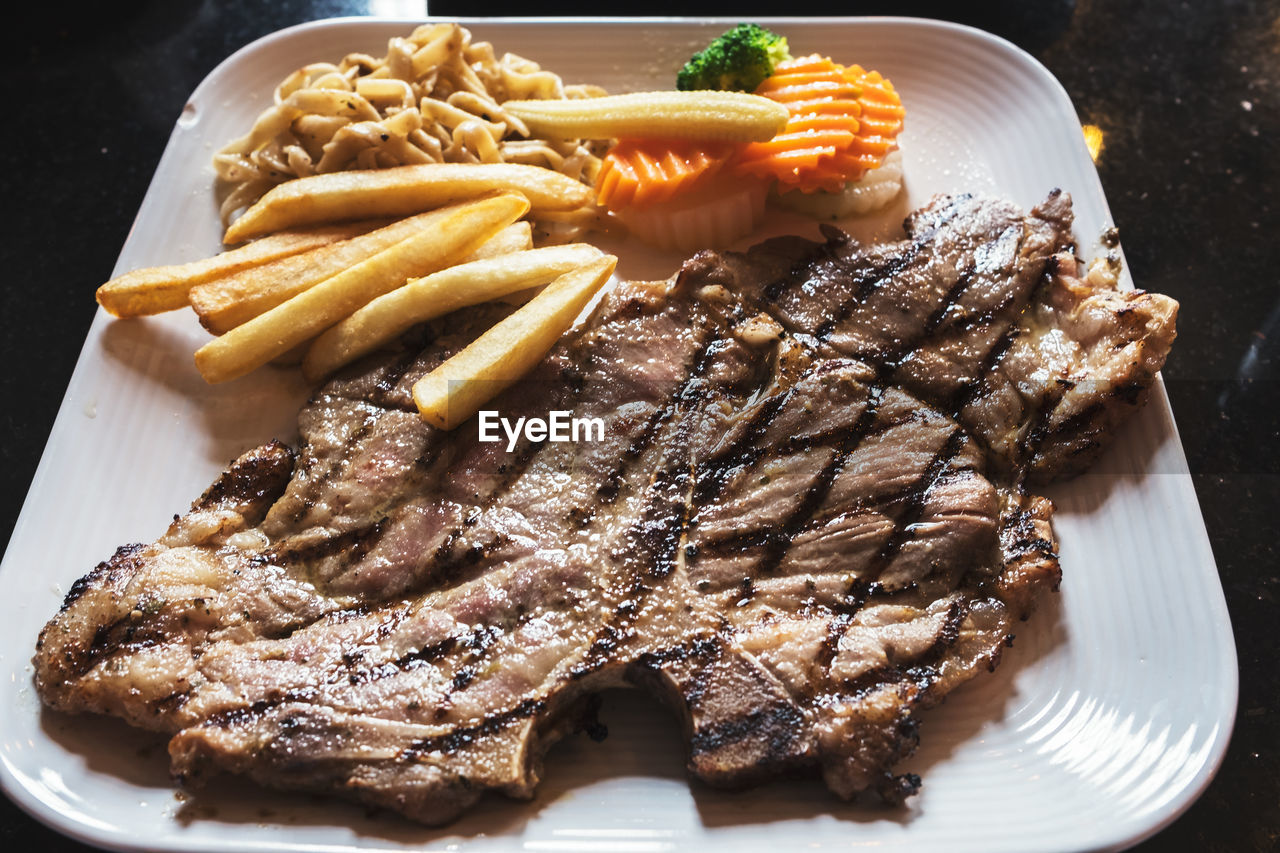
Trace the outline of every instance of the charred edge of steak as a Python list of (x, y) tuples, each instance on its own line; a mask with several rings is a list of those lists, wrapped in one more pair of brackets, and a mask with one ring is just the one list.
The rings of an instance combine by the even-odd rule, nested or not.
[(934, 706), (942, 699), (932, 689), (940, 676), (939, 667), (959, 638), (959, 629), (969, 611), (970, 602), (963, 600), (953, 605), (948, 614), (942, 630), (931, 647), (905, 666), (893, 665), (878, 667), (860, 675), (840, 686), (842, 694), (853, 697), (865, 697), (891, 684), (909, 688), (911, 697), (907, 707), (924, 709)]
[[(733, 787), (744, 787), (795, 766), (797, 762), (796, 746), (801, 740), (800, 731), (805, 721), (802, 711), (792, 703), (775, 701), (746, 714), (697, 728), (689, 739), (690, 761), (699, 777), (713, 784), (727, 784)], [(765, 744), (765, 759), (754, 761), (750, 773), (744, 773), (736, 768), (722, 780), (699, 765), (700, 761), (720, 751), (744, 742), (750, 742), (754, 745)]]
[(886, 772), (876, 786), (876, 791), (887, 806), (900, 806), (910, 797), (915, 795), (921, 787), (922, 781), (918, 774), (910, 773), (895, 775)]
[[(963, 207), (974, 199), (973, 195), (964, 194), (944, 199), (940, 206), (936, 203), (904, 219), (904, 230), (911, 242), (906, 249), (893, 255), (887, 260), (859, 273), (857, 290), (840, 305), (835, 315), (829, 318), (813, 332), (819, 341), (827, 340), (840, 323), (850, 318), (855, 310), (874, 292), (895, 276), (910, 268), (919, 260), (927, 257), (926, 252), (938, 232), (958, 217)], [(842, 242), (831, 233), (832, 228), (826, 232), (828, 250), (834, 257), (835, 249), (851, 242), (847, 236)], [(905, 343), (897, 358), (901, 358), (915, 347)], [(963, 291), (964, 287), (954, 288), (950, 298), (956, 298)], [(889, 358), (877, 364), (879, 369), (886, 370)], [(963, 271), (959, 279), (966, 278)]]
[(293, 473), (295, 454), (292, 448), (277, 440), (249, 451), (236, 459), (231, 464), (191, 507), (193, 511), (223, 507), (236, 509), (244, 518), (246, 526), (253, 526), (261, 522), (272, 502), (283, 493)]
[[(623, 678), (659, 700), (680, 719), (687, 747), (687, 769), (695, 779), (717, 788), (740, 789), (781, 776), (800, 776), (816, 765), (804, 729), (804, 710), (760, 679), (758, 672), (741, 668), (746, 660), (732, 652), (722, 637), (702, 637), (658, 651), (642, 654), (627, 666)], [(754, 677), (755, 689), (743, 696), (740, 676)], [(724, 678), (737, 667), (736, 677)]]
[[(131, 575), (137, 570), (137, 562), (131, 560), (148, 546), (141, 543), (135, 543), (120, 546), (110, 559), (98, 564), (93, 570), (76, 580), (66, 594), (58, 612), (65, 612), (91, 588), (105, 584), (108, 575), (114, 572), (120, 572)], [(37, 645), (38, 650), (43, 640), (43, 631)]]
[(134, 544), (119, 548), (112, 557), (75, 582), (68, 592), (57, 616), (42, 629), (36, 644), (35, 674), (38, 691), (49, 702), (53, 692), (65, 688), (86, 673), (101, 660), (126, 648), (140, 649), (155, 643), (160, 639), (140, 627), (127, 616), (107, 624), (99, 624), (91, 636), (78, 641), (67, 637), (56, 637), (56, 644), (62, 646), (61, 654), (53, 658), (45, 652), (51, 632), (64, 630), (60, 618), (87, 595), (103, 588), (112, 589), (121, 587), (143, 567), (150, 556), (149, 546)]
[(1020, 446), (1026, 482), (1038, 485), (1075, 474), (1087, 468), (1109, 442), (1109, 435), (1143, 405), (1176, 337), (1177, 302), (1169, 297), (1140, 290), (1120, 291), (1118, 258), (1097, 258), (1083, 276), (1078, 258), (1065, 252), (1053, 257), (1037, 293), (1037, 303), (1024, 323), (1031, 329), (1046, 325), (1065, 331), (1080, 350), (1044, 390), (1029, 404), (1040, 407)]
[(1022, 495), (1010, 499), (1002, 509), (999, 541), (1002, 570), (997, 582), (1000, 597), (1017, 618), (1026, 619), (1032, 610), (1036, 591), (1044, 586), (1057, 591), (1062, 575), (1057, 551), (1058, 543), (1052, 524), (1053, 503), (1046, 498), (1030, 495)]
[[(166, 619), (153, 619), (146, 609), (152, 604), (144, 595), (129, 609), (122, 612), (117, 607), (126, 584), (162, 549), (183, 539), (179, 531), (184, 519), (175, 516), (175, 522), (156, 547), (138, 544), (120, 547), (112, 557), (75, 582), (64, 599), (57, 616), (46, 625), (37, 641), (35, 665), (37, 688), (51, 702), (54, 693), (64, 691), (102, 661), (163, 643), (175, 625)], [(294, 451), (282, 442), (274, 441), (241, 454), (192, 505), (191, 515), (206, 511), (229, 511), (239, 514), (247, 527), (260, 522), (273, 501), (282, 494), (293, 473)], [(108, 613), (116, 617), (107, 622), (100, 621), (89, 636), (87, 624), (71, 618), (69, 611), (92, 593), (101, 597), (100, 617)], [(62, 651), (54, 660), (46, 652), (51, 630), (63, 633), (56, 640)], [(89, 609), (98, 609), (97, 601)]]

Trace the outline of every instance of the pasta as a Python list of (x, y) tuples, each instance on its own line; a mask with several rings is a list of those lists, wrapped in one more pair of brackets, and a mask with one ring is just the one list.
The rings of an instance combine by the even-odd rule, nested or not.
[[(603, 144), (586, 140), (553, 140), (531, 137), (525, 124), (501, 107), (506, 100), (585, 98), (604, 94), (597, 86), (565, 85), (558, 75), (542, 69), (536, 62), (508, 53), (499, 58), (489, 42), (473, 42), (469, 31), (455, 23), (421, 25), (406, 38), (392, 38), (383, 59), (353, 52), (337, 63), (314, 63), (294, 71), (276, 87), (273, 106), (262, 112), (247, 135), (230, 143), (213, 157), (222, 196), (220, 211), (224, 226), (272, 187), (289, 179), (327, 172), (435, 162), (522, 163), (556, 170), (590, 186), (598, 173)], [(593, 204), (579, 210), (539, 216), (534, 226), (542, 243), (567, 242), (601, 222)]]

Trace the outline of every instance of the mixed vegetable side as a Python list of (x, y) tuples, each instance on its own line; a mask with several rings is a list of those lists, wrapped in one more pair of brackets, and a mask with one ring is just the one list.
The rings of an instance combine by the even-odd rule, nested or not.
[[(725, 220), (740, 219), (744, 202), (754, 212), (739, 233), (747, 232), (757, 223), (770, 189), (782, 203), (817, 216), (843, 216), (882, 207), (901, 188), (901, 169), (896, 163), (875, 175), (896, 150), (905, 112), (891, 81), (858, 65), (842, 65), (818, 54), (792, 58), (785, 38), (755, 24), (742, 24), (720, 36), (686, 63), (677, 76), (677, 88), (683, 91), (748, 91), (783, 105), (788, 110), (784, 127), (769, 139), (747, 142), (675, 139), (652, 133), (618, 139), (603, 159), (596, 183), (598, 201), (639, 236), (669, 249), (723, 242)], [(670, 217), (681, 217), (681, 227), (671, 235)]]

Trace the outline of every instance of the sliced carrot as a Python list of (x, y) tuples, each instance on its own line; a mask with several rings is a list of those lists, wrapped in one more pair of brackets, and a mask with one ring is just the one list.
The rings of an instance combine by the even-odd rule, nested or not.
[(771, 76), (758, 87), (756, 93), (787, 105), (790, 117), (782, 132), (769, 141), (745, 146), (734, 166), (739, 172), (776, 180), (789, 188), (837, 188), (850, 179), (832, 167), (837, 157), (853, 145), (860, 125), (859, 81), (828, 58), (815, 55), (797, 58), (779, 63)]
[(757, 93), (779, 102), (787, 104), (805, 99), (844, 98), (857, 99), (859, 89), (838, 77), (838, 68), (824, 74), (785, 75), (785, 85), (759, 89)]
[(890, 81), (875, 71), (868, 72), (855, 64), (846, 69), (846, 76), (855, 81), (861, 90), (859, 101), (862, 108), (861, 123), (855, 141), (842, 156), (848, 162), (858, 162), (862, 171), (877, 168), (888, 154), (897, 148), (896, 138), (903, 128), (905, 113), (901, 100)]
[[(770, 159), (770, 168), (774, 170), (781, 168), (787, 169), (797, 173), (818, 174), (827, 169), (826, 163), (835, 153), (832, 148), (805, 148), (790, 150), (773, 155)], [(753, 171), (748, 168), (748, 172)]]
[(855, 134), (846, 129), (810, 129), (801, 131), (782, 133), (767, 142), (754, 144), (741, 153), (738, 163), (743, 164), (758, 160), (767, 160), (775, 156), (798, 148), (811, 149), (826, 148), (835, 153), (847, 149), (853, 142)]
[(811, 54), (806, 56), (796, 57), (778, 62), (772, 74), (762, 82), (761, 88), (786, 85), (779, 81), (779, 74), (792, 75), (799, 75), (828, 72), (834, 65), (830, 58), (817, 54)]
[(730, 144), (712, 143), (689, 140), (623, 139), (613, 146), (602, 160), (596, 184), (598, 202), (614, 211), (629, 207), (643, 207), (658, 203), (691, 190), (716, 174), (729, 159), (736, 147)]
[(901, 130), (905, 112), (891, 83), (876, 71), (868, 72), (858, 65), (843, 67), (824, 57), (814, 55), (781, 62), (755, 92), (785, 104), (792, 115), (783, 131), (771, 141), (746, 145), (734, 168), (739, 172), (777, 180), (785, 189), (836, 191), (879, 165), (896, 146), (895, 138)]
[(889, 135), (895, 135), (901, 128), (905, 114), (900, 98), (889, 80), (876, 71), (866, 71), (857, 65), (846, 68), (846, 76), (857, 84), (861, 91), (859, 98), (865, 116), (896, 127)]

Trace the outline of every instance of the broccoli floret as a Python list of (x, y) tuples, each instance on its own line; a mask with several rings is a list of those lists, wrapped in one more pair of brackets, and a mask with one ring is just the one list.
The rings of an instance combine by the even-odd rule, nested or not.
[(790, 58), (786, 39), (755, 24), (741, 24), (717, 38), (688, 61), (677, 75), (677, 89), (684, 91), (711, 89), (753, 92), (772, 72), (777, 63)]

